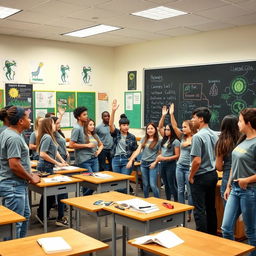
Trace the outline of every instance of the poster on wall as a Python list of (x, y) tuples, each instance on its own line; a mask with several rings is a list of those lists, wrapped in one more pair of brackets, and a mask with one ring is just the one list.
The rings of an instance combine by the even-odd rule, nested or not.
[[(6, 105), (11, 105), (23, 108), (29, 112), (29, 116), (31, 120), (31, 123), (33, 123), (33, 85), (31, 84), (22, 84), (6, 83), (5, 86), (5, 93)], [(30, 135), (33, 130), (32, 126), (30, 129), (24, 132), (25, 137), (27, 142), (29, 139)]]
[(35, 62), (31, 62), (30, 77), (30, 82), (33, 83), (41, 83), (41, 84), (45, 83), (45, 74), (44, 72), (45, 66), (44, 62), (40, 61), (33, 61)]
[(82, 68), (81, 77), (82, 77), (82, 81), (83, 85), (92, 85), (91, 82), (91, 76), (92, 70), (91, 66), (86, 66), (85, 64)]
[(18, 64), (17, 66), (17, 61), (16, 61), (12, 59), (6, 59), (4, 60), (3, 60), (1, 65), (1, 69), (3, 73), (3, 81), (6, 82), (13, 82), (17, 81), (17, 70)]
[(61, 85), (69, 85), (70, 83), (69, 76), (70, 70), (70, 66), (66, 64), (61, 64), (59, 67), (58, 80), (58, 84)]
[(137, 85), (137, 71), (128, 71), (128, 90), (136, 90), (137, 88), (136, 89)]

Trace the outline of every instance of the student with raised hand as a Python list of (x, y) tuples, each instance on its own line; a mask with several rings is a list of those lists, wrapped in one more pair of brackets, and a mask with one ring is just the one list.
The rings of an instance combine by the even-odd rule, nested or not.
[[(50, 118), (45, 118), (41, 121), (41, 125), (39, 126), (37, 140), (37, 150), (39, 153), (39, 159), (37, 167), (37, 171), (44, 172), (51, 174), (53, 174), (53, 169), (55, 165), (60, 167), (67, 166), (67, 164), (63, 158), (62, 158), (57, 150), (58, 146), (54, 133), (56, 128), (54, 121)], [(43, 225), (43, 196), (41, 196), (39, 206), (36, 217), (39, 222)], [(55, 196), (47, 196), (47, 218), (49, 218), (50, 210), (55, 201)], [(63, 225), (67, 224), (67, 220), (63, 220)], [(58, 220), (61, 218), (58, 216)], [(58, 159), (59, 161), (55, 160)]]
[(3, 205), (13, 211), (25, 217), (27, 221), (16, 223), (16, 234), (17, 238), (25, 237), (26, 235), (30, 213), (30, 209), (28, 195), (28, 183), (36, 184), (36, 183), (40, 182), (40, 178), (36, 174), (32, 174), (31, 170), (28, 147), (21, 133), (25, 130), (30, 128), (30, 123), (29, 114), (22, 108), (13, 106), (7, 110), (4, 114), (8, 119), (9, 123), (9, 127), (2, 132), (0, 136), (0, 160), (1, 164), (0, 175), (0, 195), (3, 199)]
[[(232, 166), (229, 181), (223, 197), (227, 200), (226, 204), (221, 229), (222, 229), (223, 237), (234, 240), (234, 230), (235, 224), (241, 213), (245, 227), (245, 232), (248, 239), (248, 243), (253, 246), (256, 246), (256, 172), (256, 108), (246, 108), (240, 112), (238, 124), (240, 132), (244, 134), (237, 143), (237, 145), (232, 152)], [(249, 254), (255, 256), (256, 254), (255, 250)]]
[(174, 200), (174, 201), (178, 201), (178, 196), (176, 176), (176, 162), (180, 155), (180, 143), (174, 130), (171, 124), (167, 124), (164, 128), (164, 123), (165, 117), (168, 112), (167, 106), (163, 106), (162, 111), (162, 115), (158, 127), (160, 133), (163, 138), (161, 142), (161, 154), (157, 156), (157, 162), (161, 162), (160, 163), (161, 176), (165, 187), (166, 200), (171, 200), (172, 195)]
[(110, 127), (109, 125), (110, 115), (108, 111), (104, 111), (101, 116), (102, 118), (102, 123), (96, 127), (96, 134), (98, 135), (104, 146), (102, 151), (101, 152), (98, 157), (99, 163), (99, 170), (102, 171), (106, 170), (106, 159), (108, 159), (110, 171), (112, 171), (112, 163), (111, 150), (113, 143), (113, 139), (110, 133)]
[(189, 175), (189, 179), (194, 208), (194, 217), (196, 224), (196, 229), (200, 231), (215, 235), (217, 232), (217, 220), (215, 204), (215, 190), (218, 179), (215, 164), (215, 154), (214, 150), (218, 137), (214, 131), (209, 128), (208, 124), (211, 118), (211, 113), (209, 109), (205, 107), (200, 107), (194, 110), (192, 120), (194, 124), (199, 126), (199, 131), (193, 136), (192, 140), (191, 153), (190, 153), (192, 161)]
[(132, 171), (132, 163), (128, 168), (127, 164), (129, 160), (129, 159), (138, 146), (137, 144), (136, 137), (132, 134), (129, 131), (129, 125), (130, 121), (127, 118), (125, 114), (120, 115), (119, 125), (119, 129), (116, 128), (114, 124), (115, 113), (119, 106), (116, 99), (114, 99), (112, 103), (112, 109), (109, 123), (111, 135), (113, 138), (113, 145), (111, 151), (111, 155), (113, 156), (112, 163), (112, 168), (114, 172), (130, 175)]
[(231, 153), (235, 147), (240, 136), (240, 134), (238, 124), (238, 119), (236, 116), (232, 115), (228, 115), (223, 118), (223, 119), (221, 123), (221, 129), (220, 127), (221, 132), (215, 148), (216, 160), (216, 169), (219, 171), (223, 172), (222, 179), (222, 183), (220, 189), (222, 199), (223, 197), (223, 203), (225, 208), (226, 199), (225, 201), (224, 199), (224, 192), (225, 192), (229, 177), (230, 173), (231, 165)]
[(31, 158), (33, 160), (39, 160), (39, 155), (36, 149), (36, 139), (38, 132), (38, 126), (39, 128), (41, 121), (44, 119), (41, 117), (37, 117), (35, 123), (34, 130), (31, 134), (29, 140), (29, 149), (30, 149), (32, 153)]
[[(89, 173), (98, 172), (99, 170), (98, 156), (102, 150), (103, 149), (103, 145), (99, 138), (95, 132), (95, 123), (93, 120), (89, 119), (84, 125), (83, 142), (86, 146), (83, 151), (83, 162), (79, 164), (79, 167), (87, 169), (88, 174)], [(93, 192), (93, 190), (83, 187), (83, 195), (91, 195)]]
[[(198, 127), (195, 123), (190, 120), (187, 120), (183, 121), (182, 126), (182, 131), (178, 128), (176, 120), (174, 114), (174, 105), (173, 102), (170, 106), (170, 108), (169, 112), (172, 126), (176, 134), (181, 142), (180, 145), (180, 156), (177, 162), (176, 173), (177, 184), (178, 190), (178, 202), (183, 203), (185, 203), (185, 184), (187, 188), (188, 202), (189, 205), (193, 205), (192, 197), (190, 187), (189, 180), (188, 180), (190, 165), (190, 155), (191, 149), (192, 137), (197, 131)], [(192, 211), (190, 210), (188, 213), (188, 222), (192, 221), (191, 220), (191, 215)]]
[(136, 157), (142, 152), (141, 159), (141, 168), (143, 187), (144, 196), (145, 198), (149, 197), (149, 187), (153, 192), (154, 197), (159, 198), (159, 189), (157, 185), (158, 171), (158, 163), (157, 156), (159, 155), (161, 147), (161, 142), (159, 139), (158, 131), (156, 125), (153, 123), (149, 123), (146, 127), (146, 133), (144, 138), (142, 138), (141, 143), (136, 150), (132, 155), (127, 165), (127, 169), (131, 167)]

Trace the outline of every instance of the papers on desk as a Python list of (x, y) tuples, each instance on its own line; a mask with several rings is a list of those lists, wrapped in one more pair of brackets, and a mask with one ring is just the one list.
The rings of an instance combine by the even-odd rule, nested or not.
[(132, 210), (143, 213), (151, 213), (159, 210), (159, 208), (154, 204), (152, 204), (139, 198), (133, 198), (135, 199), (131, 199), (122, 201), (118, 201), (117, 203), (122, 206), (126, 208), (130, 208)]
[(156, 243), (162, 246), (167, 248), (171, 248), (176, 246), (184, 242), (184, 241), (177, 236), (177, 235), (172, 232), (168, 230), (166, 230), (164, 231), (159, 233), (155, 235), (149, 235), (145, 236), (135, 239), (134, 244), (141, 244)]
[(65, 166), (63, 167), (54, 167), (53, 169), (54, 171), (67, 170), (73, 170), (80, 169), (80, 167), (72, 166)]
[(93, 176), (99, 178), (106, 179), (113, 178), (113, 176), (111, 176), (111, 175), (99, 172), (95, 172), (97, 173), (93, 173)]
[(48, 238), (43, 238), (37, 239), (38, 244), (42, 247), (45, 252), (46, 253), (48, 254), (60, 252), (71, 251), (72, 249), (70, 245), (61, 237), (46, 237)]
[(49, 178), (45, 178), (41, 179), (46, 183), (50, 183), (61, 182), (71, 181), (72, 179), (70, 177), (62, 175), (60, 175), (53, 177)]

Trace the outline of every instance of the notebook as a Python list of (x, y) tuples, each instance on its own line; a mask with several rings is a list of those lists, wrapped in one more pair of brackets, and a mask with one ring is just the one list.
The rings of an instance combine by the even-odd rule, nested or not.
[(37, 239), (37, 242), (42, 248), (45, 252), (45, 253), (50, 254), (60, 252), (71, 251), (72, 249), (70, 245), (61, 237), (46, 237), (48, 238), (43, 238)]

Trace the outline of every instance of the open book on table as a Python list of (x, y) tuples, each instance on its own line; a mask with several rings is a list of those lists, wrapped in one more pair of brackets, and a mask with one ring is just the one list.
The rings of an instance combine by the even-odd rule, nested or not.
[(43, 180), (45, 183), (49, 183), (62, 182), (70, 181), (73, 180), (69, 177), (64, 175), (58, 175), (58, 176), (47, 178), (43, 178)]
[(48, 254), (60, 252), (71, 251), (72, 249), (70, 245), (61, 237), (46, 237), (48, 238), (43, 238), (37, 239), (37, 243), (42, 247), (45, 252), (46, 253)]
[(80, 167), (74, 166), (64, 166), (62, 167), (54, 167), (53, 169), (54, 171), (67, 170), (73, 170), (80, 169)]
[(106, 179), (113, 178), (113, 176), (111, 176), (111, 175), (99, 172), (96, 172), (91, 175), (98, 178)]
[(154, 204), (148, 202), (139, 198), (133, 198), (135, 199), (131, 199), (122, 201), (118, 201), (117, 203), (125, 208), (129, 208), (129, 209), (143, 213), (151, 213), (159, 210), (159, 208)]
[(156, 243), (164, 247), (169, 248), (176, 246), (184, 242), (184, 241), (177, 236), (177, 235), (172, 232), (168, 230), (163, 231), (155, 235), (149, 235), (137, 238), (138, 239), (135, 239), (133, 243), (136, 244), (143, 244)]

